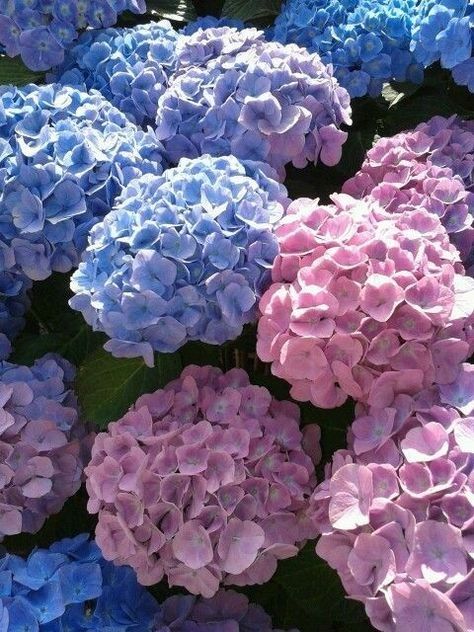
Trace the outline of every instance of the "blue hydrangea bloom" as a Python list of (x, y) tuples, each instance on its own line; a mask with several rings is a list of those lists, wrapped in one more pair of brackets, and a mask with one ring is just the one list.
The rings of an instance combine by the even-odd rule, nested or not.
[(72, 276), (71, 287), (75, 295), (69, 303), (73, 308), (82, 312), (87, 322), (96, 330), (104, 331), (110, 339), (104, 347), (118, 357), (143, 356), (148, 365), (153, 366), (153, 352), (174, 352), (189, 340), (199, 340), (212, 344), (221, 344), (238, 336), (244, 325), (255, 318), (259, 298), (270, 280), (270, 267), (279, 250), (272, 228), (281, 217), (287, 202), (286, 190), (274, 180), (276, 174), (268, 166), (241, 162), (233, 157), (214, 158), (206, 155), (194, 160), (182, 159), (178, 167), (167, 171), (160, 177), (148, 175), (134, 181), (125, 189), (116, 206), (91, 232), (88, 246), (78, 270)]
[(323, 64), (318, 56), (294, 45), (284, 46), (275, 42), (265, 42), (262, 33), (254, 29), (239, 31), (225, 27), (197, 32), (178, 46), (178, 71), (159, 103), (156, 133), (165, 146), (170, 162), (177, 163), (182, 156), (193, 158), (206, 153), (216, 156), (233, 155), (243, 160), (254, 160), (266, 162), (279, 171), (280, 178), (284, 179), (284, 166), (292, 162), (297, 168), (319, 160), (327, 165), (336, 165), (339, 161), (347, 133), (340, 129), (342, 124), (351, 124), (350, 98), (346, 90), (338, 85), (330, 69)]
[(84, 28), (104, 28), (115, 24), (119, 14), (126, 10), (142, 14), (147, 8), (144, 0), (0, 0), (0, 43), (5, 48), (6, 54), (12, 57), (19, 55), (29, 68), (36, 71), (45, 71), (63, 62), (65, 50)]
[(333, 64), (336, 78), (349, 92), (352, 97), (361, 97), (367, 94), (379, 96), (384, 82), (391, 80), (421, 83), (423, 79), (423, 66), (410, 49), (413, 17), (419, 3), (417, 0), (342, 0), (287, 0), (271, 32), (271, 38), (283, 43), (296, 43), (320, 54), (323, 62)]
[(225, 17), (219, 18), (212, 16), (203, 16), (205, 17), (200, 17), (194, 21), (187, 24), (181, 31), (185, 35), (192, 35), (200, 29), (205, 29), (227, 27), (235, 28), (239, 30), (245, 28), (245, 24), (242, 21)]
[(100, 31), (89, 31), (81, 35), (76, 45), (68, 50), (63, 64), (53, 70), (48, 79), (63, 84), (96, 89), (132, 121), (140, 125), (152, 124), (156, 116), (158, 99), (164, 91), (171, 73), (175, 67), (175, 52), (176, 42), (179, 36), (168, 21), (159, 22), (122, 29), (111, 28)]
[[(1, 615), (0, 630), (19, 632), (26, 630), (41, 632), (151, 632), (154, 628), (154, 620), (161, 620), (161, 609), (157, 601), (137, 582), (135, 574), (129, 567), (117, 567), (104, 560), (95, 542), (88, 540), (88, 535), (84, 534), (71, 539), (66, 539), (54, 544), (48, 549), (36, 549), (25, 559), (5, 552), (0, 562)], [(3, 620), (7, 622), (5, 627), (1, 627)]]
[(9, 355), (11, 350), (11, 341), (20, 333), (24, 326), (25, 322), (24, 318), (30, 304), (27, 291), (31, 288), (31, 282), (25, 275), (8, 268), (14, 260), (6, 261), (1, 259), (1, 254), (6, 251), (12, 254), (12, 248), (7, 246), (0, 240), (0, 360), (6, 359)]
[[(22, 89), (7, 87), (0, 88), (0, 233), (2, 237), (0, 271), (20, 272), (33, 280), (45, 280), (53, 271), (66, 272), (78, 264), (90, 227), (110, 210), (117, 195), (129, 181), (146, 172), (161, 173), (161, 146), (152, 133), (140, 131), (97, 92), (87, 94), (76, 89), (54, 85), (38, 87), (32, 85)], [(10, 286), (8, 296), (13, 296)]]

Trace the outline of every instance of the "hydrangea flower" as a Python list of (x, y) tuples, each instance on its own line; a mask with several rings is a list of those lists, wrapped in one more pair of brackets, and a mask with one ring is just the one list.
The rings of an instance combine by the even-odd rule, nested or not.
[(200, 30), (205, 30), (226, 27), (234, 28), (242, 31), (245, 27), (245, 23), (240, 20), (225, 17), (203, 16), (188, 24), (180, 31), (185, 35), (190, 36)]
[(0, 269), (22, 273), (32, 280), (45, 280), (53, 271), (66, 272), (77, 265), (91, 226), (109, 211), (117, 195), (128, 181), (144, 173), (161, 173), (161, 147), (152, 134), (140, 131), (98, 93), (87, 94), (76, 89), (54, 85), (38, 87), (31, 85), (24, 88), (2, 87), (0, 92), (0, 230), (2, 237)]
[(370, 195), (380, 200), (386, 210), (391, 212), (414, 211), (422, 206), (440, 218), (451, 240), (460, 251), (461, 258), (467, 269), (474, 264), (474, 230), (472, 226), (474, 214), (474, 121), (461, 121), (456, 115), (448, 118), (437, 116), (425, 123), (421, 123), (414, 130), (400, 133), (392, 137), (379, 139), (369, 151), (359, 172), (344, 184), (342, 191), (358, 198)]
[(216, 632), (220, 631), (239, 632), (283, 632), (273, 628), (271, 619), (259, 605), (249, 603), (248, 598), (232, 590), (220, 590), (215, 596), (209, 599), (198, 598), (190, 595), (178, 595), (170, 597), (163, 603), (162, 610), (152, 632), (168, 632), (172, 630), (178, 632)]
[(325, 66), (317, 54), (311, 54), (295, 45), (286, 46), (262, 41), (260, 32), (254, 29), (239, 31), (227, 27), (214, 30), (199, 31), (182, 43), (183, 53), (177, 52), (179, 71), (160, 100), (157, 118), (157, 136), (164, 143), (170, 162), (177, 162), (181, 156), (194, 157), (207, 153), (218, 156), (232, 154), (238, 158), (263, 161), (277, 169), (283, 179), (285, 165), (291, 162), (298, 167), (304, 167), (310, 162), (334, 165), (339, 162), (347, 133), (340, 129), (342, 124), (351, 124), (351, 113), (349, 96), (332, 75), (331, 69)]
[(6, 359), (10, 353), (11, 349), (11, 341), (20, 333), (24, 326), (25, 322), (24, 317), (29, 307), (30, 302), (27, 293), (31, 286), (31, 281), (25, 275), (15, 272), (10, 269), (10, 263), (14, 262), (11, 256), (11, 248), (4, 246), (0, 240), (0, 252), (7, 253), (7, 258), (3, 260), (3, 269), (0, 263), (0, 360)]
[(347, 89), (351, 97), (378, 96), (381, 92), (383, 83), (391, 80), (421, 83), (423, 79), (423, 66), (411, 50), (412, 34), (414, 15), (421, 3), (416, 0), (379, 0), (375, 3), (371, 0), (287, 0), (276, 20), (271, 37), (284, 44), (295, 43), (319, 54), (325, 64), (333, 64), (335, 75), (341, 85)]
[(88, 457), (88, 440), (84, 425), (79, 421), (76, 398), (70, 389), (76, 371), (67, 361), (54, 354), (49, 354), (35, 362), (31, 368), (0, 361), (0, 450), (1, 454), (0, 473), (1, 486), (0, 495), (0, 538), (24, 532), (34, 533), (39, 530), (48, 516), (59, 511), (66, 500), (78, 490), (81, 484), (83, 464)]
[(167, 20), (128, 28), (114, 28), (98, 31), (88, 31), (81, 36), (76, 45), (67, 51), (64, 63), (49, 75), (49, 79), (63, 84), (96, 89), (134, 123), (146, 126), (155, 121), (159, 98), (163, 93), (168, 83), (169, 77), (175, 66), (175, 50), (178, 34)]
[(317, 553), (337, 571), (349, 596), (363, 602), (373, 625), (383, 631), (416, 629), (434, 631), (474, 629), (474, 609), (472, 537), (474, 522), (474, 367), (465, 363), (453, 383), (427, 389), (413, 396), (398, 394), (389, 407), (359, 406), (355, 420), (348, 433), (349, 449), (336, 452), (326, 471), (326, 479), (312, 495), (310, 514), (321, 536), (316, 547)]
[(74, 2), (67, 0), (0, 0), (0, 44), (4, 46), (8, 56), (13, 57), (20, 55), (26, 66), (35, 71), (45, 71), (63, 62), (65, 51), (77, 37), (79, 32), (87, 28), (103, 28), (115, 24), (121, 12), (128, 10), (138, 13), (144, 13), (146, 9), (145, 0), (78, 0)]
[[(72, 632), (89, 631), (152, 632), (155, 618), (160, 616), (161, 608), (151, 594), (138, 584), (133, 570), (124, 566), (119, 568), (104, 560), (97, 545), (88, 539), (88, 533), (54, 543), (49, 549), (35, 549), (26, 560), (18, 556), (7, 554), (0, 560), (0, 575), (2, 582), (1, 602), (7, 622), (5, 630), (35, 630), (41, 632)], [(8, 619), (14, 628), (8, 627)]]
[(99, 514), (96, 538), (105, 558), (120, 565), (127, 564), (135, 569), (140, 583), (151, 586), (166, 576), (170, 586), (181, 586), (191, 593), (209, 598), (215, 595), (221, 584), (247, 585), (264, 583), (274, 575), (278, 560), (296, 555), (300, 544), (313, 534), (304, 513), (308, 497), (315, 485), (313, 461), (303, 450), (298, 407), (293, 403), (274, 400), (267, 389), (251, 385), (245, 371), (236, 368), (224, 374), (217, 368), (187, 366), (179, 379), (152, 394), (140, 397), (133, 408), (119, 421), (109, 424), (108, 432), (97, 435), (92, 451), (92, 459), (86, 470), (89, 497), (88, 511)]
[(111, 339), (104, 347), (117, 356), (143, 356), (148, 365), (153, 366), (153, 351), (174, 352), (188, 340), (199, 340), (212, 344), (221, 344), (238, 336), (245, 324), (255, 319), (258, 300), (270, 281), (270, 267), (279, 250), (272, 226), (282, 217), (287, 190), (272, 179), (276, 175), (266, 166), (253, 163), (242, 164), (234, 157), (213, 158), (205, 156), (195, 160), (182, 159), (177, 168), (166, 171), (162, 177), (146, 176), (133, 182), (125, 189), (114, 210), (92, 229), (84, 259), (72, 277), (71, 286), (76, 295), (69, 301), (72, 307), (82, 312), (87, 322), (97, 330), (104, 331)]
[(272, 270), (274, 283), (260, 300), (261, 318), (258, 325), (257, 353), (262, 360), (272, 363), (272, 372), (292, 384), (292, 397), (300, 401), (310, 401), (318, 407), (330, 408), (342, 405), (348, 396), (358, 401), (389, 407), (396, 393), (413, 393), (434, 383), (448, 383), (455, 378), (458, 365), (472, 353), (473, 343), (474, 280), (464, 276), (457, 251), (449, 242), (447, 235), (438, 218), (423, 208), (391, 214), (376, 200), (357, 200), (346, 195), (333, 195), (333, 204), (323, 206), (309, 199), (297, 200), (289, 206), (287, 214), (276, 230), (280, 251)]

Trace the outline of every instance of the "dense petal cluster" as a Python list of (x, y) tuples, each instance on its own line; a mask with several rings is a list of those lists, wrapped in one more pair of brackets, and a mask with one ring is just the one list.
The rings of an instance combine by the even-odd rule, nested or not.
[(338, 572), (348, 595), (363, 602), (373, 625), (382, 631), (429, 630), (433, 632), (474, 630), (474, 561), (473, 554), (474, 494), (474, 367), (465, 363), (454, 383), (425, 390), (413, 397), (400, 394), (388, 408), (373, 406), (359, 410), (349, 432), (349, 449), (336, 452), (326, 472), (327, 478), (316, 490), (311, 500), (311, 516), (321, 535), (315, 551)]
[[(152, 134), (140, 131), (96, 91), (89, 94), (73, 88), (54, 85), (38, 87), (31, 85), (24, 88), (2, 87), (0, 91), (0, 269), (4, 275), (10, 271), (20, 271), (32, 280), (45, 280), (53, 271), (66, 272), (78, 264), (90, 227), (110, 210), (117, 195), (128, 181), (144, 173), (161, 173), (161, 146)], [(10, 284), (10, 296), (14, 294)]]
[(283, 176), (285, 164), (292, 162), (296, 167), (304, 167), (309, 162), (333, 165), (339, 162), (347, 133), (340, 129), (343, 123), (351, 124), (351, 113), (349, 96), (316, 54), (311, 54), (295, 45), (286, 46), (262, 41), (261, 33), (254, 29), (239, 31), (225, 27), (206, 31), (199, 30), (182, 44), (182, 52), (178, 52), (178, 70), (165, 94), (161, 97), (157, 117), (157, 136), (165, 145), (170, 161), (175, 162), (182, 156), (194, 157), (207, 153), (218, 156), (231, 154), (241, 159), (259, 160), (271, 164)]
[(376, 202), (357, 200), (346, 195), (334, 195), (332, 204), (325, 206), (308, 199), (297, 200), (290, 205), (286, 216), (276, 230), (281, 252), (273, 266), (273, 284), (260, 301), (261, 317), (258, 328), (257, 352), (263, 361), (272, 362), (272, 372), (291, 383), (293, 398), (327, 408), (339, 406), (350, 396), (356, 400), (382, 406), (390, 405), (396, 392), (413, 393), (425, 386), (453, 381), (460, 363), (469, 356), (473, 342), (471, 328), (474, 309), (474, 280), (459, 274), (463, 271), (456, 249), (450, 244), (446, 233), (438, 218), (423, 208), (391, 214)]
[(154, 618), (160, 616), (160, 606), (152, 596), (138, 584), (133, 570), (126, 567), (118, 568), (104, 560), (97, 545), (88, 539), (88, 533), (54, 543), (49, 549), (35, 549), (26, 560), (18, 556), (5, 554), (0, 561), (0, 578), (3, 586), (0, 601), (2, 609), (2, 630), (49, 632), (107, 632), (152, 632)]
[(473, 55), (474, 45), (474, 4), (466, 0), (428, 0), (423, 2), (419, 2), (413, 19), (413, 34), (411, 48), (417, 61), (426, 67), (439, 60), (441, 67), (452, 70), (454, 79), (459, 84), (468, 86), (470, 91), (474, 93), (474, 59)]
[(308, 497), (315, 485), (313, 461), (303, 450), (298, 407), (293, 403), (274, 400), (267, 389), (251, 385), (246, 371), (234, 369), (224, 374), (217, 368), (188, 366), (179, 379), (152, 394), (140, 397), (133, 408), (120, 421), (109, 424), (108, 432), (97, 435), (92, 451), (92, 459), (86, 470), (90, 512), (99, 514), (96, 539), (106, 559), (134, 567), (140, 582), (146, 585), (156, 583), (166, 576), (170, 585), (184, 587), (191, 593), (210, 598), (217, 592), (220, 584), (246, 585), (267, 582), (275, 572), (278, 560), (296, 555), (301, 542), (314, 534), (305, 514)]
[(115, 25), (119, 14), (127, 10), (137, 13), (144, 13), (146, 8), (145, 0), (0, 0), (0, 43), (5, 49), (7, 56), (14, 57), (20, 55), (26, 66), (35, 71), (45, 71), (63, 62), (65, 51), (77, 37), (79, 32), (87, 28), (103, 28)]
[(286, 189), (272, 178), (276, 176), (267, 165), (240, 162), (234, 157), (213, 158), (204, 156), (195, 160), (182, 159), (177, 168), (168, 170), (160, 177), (146, 176), (133, 182), (127, 187), (114, 210), (92, 229), (83, 262), (73, 276), (71, 286), (76, 295), (69, 301), (72, 307), (82, 312), (87, 322), (111, 337), (105, 348), (117, 356), (143, 356), (149, 365), (153, 366), (153, 351), (174, 352), (190, 339), (217, 345), (237, 337), (245, 324), (255, 319), (259, 299), (270, 282), (270, 269), (279, 248), (272, 227), (282, 216), (286, 202)]
[(90, 442), (84, 426), (79, 420), (76, 400), (70, 388), (74, 377), (74, 368), (65, 360), (51, 353), (36, 361), (32, 367), (21, 366), (5, 362), (0, 362), (0, 526), (0, 537), (26, 532), (34, 533), (39, 530), (48, 516), (59, 511), (66, 500), (80, 488), (84, 462), (88, 457), (88, 446)]
[(368, 93), (372, 96), (379, 96), (383, 83), (391, 80), (421, 83), (423, 79), (423, 66), (411, 51), (413, 15), (420, 3), (416, 0), (331, 0), (287, 0), (272, 32), (272, 38), (284, 44), (295, 43), (313, 52), (319, 53), (324, 63), (333, 65), (336, 78), (348, 91), (351, 97), (362, 97)]
[(225, 17), (203, 16), (205, 17), (200, 17), (194, 21), (189, 23), (183, 28), (181, 32), (186, 35), (192, 35), (201, 29), (205, 30), (223, 27), (228, 27), (240, 30), (245, 29), (245, 24), (240, 20)]
[(277, 632), (282, 632), (273, 628), (271, 619), (259, 605), (249, 603), (248, 598), (232, 590), (220, 590), (215, 596), (209, 599), (197, 598), (190, 595), (185, 596), (179, 595), (169, 597), (163, 604), (161, 613), (152, 632)]
[(474, 229), (472, 225), (474, 216), (474, 121), (461, 121), (456, 115), (448, 119), (438, 116), (419, 125), (413, 130), (378, 140), (369, 152), (359, 172), (344, 184), (343, 192), (359, 198), (369, 195), (381, 202), (386, 210), (394, 213), (408, 211), (415, 211), (421, 206), (440, 218), (452, 241), (460, 252), (461, 258), (467, 269), (474, 264)]
[(123, 29), (112, 28), (100, 31), (88, 31), (82, 35), (76, 45), (67, 52), (64, 63), (53, 71), (48, 79), (64, 84), (96, 89), (134, 123), (145, 126), (155, 121), (159, 97), (165, 90), (171, 73), (175, 65), (175, 50), (178, 34), (167, 20)]

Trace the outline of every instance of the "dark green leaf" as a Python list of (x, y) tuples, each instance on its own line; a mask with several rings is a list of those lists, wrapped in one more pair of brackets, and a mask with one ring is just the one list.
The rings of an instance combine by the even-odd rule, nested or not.
[(147, 10), (152, 16), (156, 15), (160, 17), (174, 21), (187, 22), (194, 20), (197, 16), (192, 0), (147, 0)]
[(250, 21), (258, 19), (276, 16), (280, 13), (282, 2), (282, 0), (258, 0), (257, 2), (254, 0), (226, 0), (223, 7), (222, 12), (224, 16), (245, 21)]
[(23, 63), (20, 58), (16, 58), (12, 59), (4, 55), (0, 55), (0, 85), (11, 85), (22, 86), (29, 83), (38, 83), (42, 81), (44, 77), (44, 73), (37, 73), (30, 70)]
[(160, 354), (155, 356), (155, 368), (148, 368), (141, 359), (132, 359), (116, 358), (104, 350), (100, 349), (86, 359), (79, 370), (76, 381), (76, 391), (84, 418), (88, 421), (96, 424), (103, 429), (109, 422), (117, 419), (125, 413), (141, 394), (148, 393), (162, 387), (179, 375), (182, 367), (179, 354)]

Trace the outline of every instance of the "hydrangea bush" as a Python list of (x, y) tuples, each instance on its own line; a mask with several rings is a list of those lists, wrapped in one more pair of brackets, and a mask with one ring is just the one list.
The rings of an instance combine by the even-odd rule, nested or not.
[(82, 35), (76, 45), (67, 51), (64, 62), (50, 74), (49, 79), (64, 84), (96, 89), (134, 123), (145, 126), (155, 121), (159, 98), (164, 92), (168, 84), (169, 77), (175, 66), (175, 48), (179, 36), (168, 21), (161, 21), (129, 28), (111, 28), (99, 31), (88, 31)]
[(474, 374), (472, 365), (464, 364), (454, 382), (422, 391), (413, 396), (398, 395), (389, 407), (361, 407), (349, 431), (349, 449), (337, 451), (326, 471), (326, 480), (319, 485), (312, 497), (311, 518), (321, 534), (315, 551), (338, 572), (348, 595), (363, 602), (373, 625), (380, 630), (474, 630), (474, 612), (472, 527), (474, 523), (474, 416)]
[(0, 43), (5, 49), (7, 56), (14, 57), (20, 55), (26, 66), (35, 71), (45, 71), (63, 62), (65, 51), (77, 37), (79, 32), (87, 28), (101, 28), (111, 26), (116, 23), (119, 14), (127, 10), (142, 14), (146, 9), (145, 0), (79, 0), (72, 2), (68, 0), (0, 0)]
[(34, 533), (39, 530), (48, 516), (59, 511), (66, 500), (78, 490), (81, 484), (83, 466), (88, 457), (90, 440), (83, 422), (79, 420), (76, 398), (71, 390), (75, 372), (70, 363), (54, 354), (49, 354), (35, 362), (31, 368), (14, 364), (4, 361), (0, 362), (0, 449), (1, 455), (0, 472), (1, 480), (0, 503), (0, 538), (24, 532)]
[(392, 215), (376, 200), (359, 201), (346, 195), (334, 196), (334, 204), (324, 206), (315, 201), (305, 199), (297, 200), (289, 206), (287, 215), (276, 230), (281, 253), (275, 261), (272, 272), (274, 282), (261, 299), (260, 308), (262, 315), (258, 325), (257, 353), (263, 361), (272, 362), (272, 372), (292, 384), (291, 397), (325, 408), (340, 406), (349, 397), (383, 407), (391, 404), (395, 394), (402, 392), (413, 393), (434, 383), (447, 383), (455, 378), (459, 363), (470, 356), (473, 341), (471, 331), (474, 309), (474, 280), (463, 277), (458, 253), (451, 244), (438, 218), (422, 207)]
[(213, 158), (204, 156), (194, 160), (183, 159), (177, 168), (166, 171), (162, 177), (146, 176), (133, 182), (125, 189), (114, 210), (92, 229), (84, 260), (72, 277), (71, 286), (75, 294), (70, 303), (72, 307), (82, 312), (87, 322), (110, 337), (105, 347), (116, 356), (143, 356), (149, 365), (153, 365), (153, 352), (173, 352), (189, 340), (199, 340), (212, 344), (221, 344), (238, 336), (245, 324), (255, 320), (258, 300), (270, 282), (270, 268), (279, 249), (272, 228), (283, 214), (287, 191), (273, 179), (274, 173), (264, 165), (240, 162), (234, 157)]
[[(351, 111), (348, 92), (338, 84), (330, 69), (322, 63), (318, 55), (312, 54), (297, 46), (262, 42), (257, 31), (237, 31), (228, 27), (208, 32), (201, 30), (191, 36), (193, 43), (188, 50), (188, 43), (183, 44), (189, 68), (177, 73), (159, 103), (156, 133), (165, 146), (169, 160), (176, 163), (181, 156), (194, 157), (207, 153), (218, 156), (231, 154), (240, 159), (260, 160), (277, 169), (283, 178), (285, 164), (292, 163), (298, 168), (320, 161), (327, 165), (336, 165), (341, 157), (342, 146), (348, 135), (340, 126), (351, 123)], [(204, 57), (209, 59), (208, 63), (195, 64)], [(233, 54), (234, 43), (237, 51)]]
[(110, 210), (117, 195), (128, 181), (144, 173), (161, 173), (162, 147), (153, 134), (140, 131), (96, 91), (88, 94), (77, 89), (55, 85), (38, 87), (30, 85), (24, 88), (0, 87), (0, 227), (2, 242), (2, 262), (5, 272), (20, 271), (32, 280), (44, 280), (54, 271), (67, 272), (77, 265), (91, 226)]
[(299, 427), (299, 411), (295, 403), (275, 401), (267, 389), (251, 385), (246, 371), (234, 369), (224, 374), (218, 368), (187, 366), (179, 379), (150, 395), (143, 395), (123, 418), (109, 425), (108, 432), (97, 435), (92, 451), (92, 459), (86, 470), (90, 512), (99, 514), (96, 539), (106, 559), (134, 567), (141, 584), (154, 585), (165, 576), (171, 586), (182, 586), (191, 593), (209, 598), (216, 594), (221, 584), (243, 585), (264, 583), (274, 575), (278, 560), (297, 555), (299, 545), (314, 534), (305, 514), (307, 499), (315, 485), (314, 464), (302, 448), (303, 437)]
[(452, 241), (459, 250), (464, 264), (468, 268), (474, 265), (474, 230), (473, 226), (474, 206), (474, 121), (461, 121), (456, 115), (448, 118), (437, 116), (425, 123), (421, 123), (413, 131), (403, 132), (391, 137), (379, 139), (369, 151), (361, 168), (343, 187), (344, 192), (358, 198), (370, 195), (380, 200), (386, 210), (394, 213), (417, 210), (421, 206), (440, 218)]

